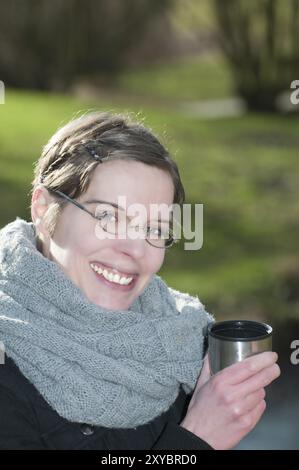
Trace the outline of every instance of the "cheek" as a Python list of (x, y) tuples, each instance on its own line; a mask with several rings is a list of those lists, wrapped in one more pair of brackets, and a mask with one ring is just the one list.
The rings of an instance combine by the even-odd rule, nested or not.
[(157, 252), (151, 253), (151, 254), (148, 258), (148, 264), (149, 272), (152, 274), (154, 274), (159, 271), (163, 264), (165, 256), (165, 252), (166, 251), (162, 250)]
[(69, 240), (68, 244), (69, 258), (73, 258), (70, 261), (72, 264), (77, 266), (81, 265), (85, 266), (88, 260), (91, 258), (94, 253), (99, 253), (104, 247), (99, 244), (96, 239), (86, 232), (85, 234), (78, 235)]
[(54, 252), (57, 258), (65, 265), (72, 266), (80, 264), (82, 261), (94, 247), (94, 238), (91, 233), (90, 233), (81, 226), (75, 227), (74, 224), (71, 228), (68, 224), (61, 224), (55, 232), (52, 241), (52, 252)]

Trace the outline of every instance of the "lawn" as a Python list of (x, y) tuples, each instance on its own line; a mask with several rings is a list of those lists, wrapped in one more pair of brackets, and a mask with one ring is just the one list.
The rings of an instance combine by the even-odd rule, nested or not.
[(134, 69), (126, 72), (120, 76), (117, 82), (118, 88), (128, 93), (142, 97), (147, 96), (169, 102), (180, 100), (194, 100), (217, 99), (233, 95), (233, 86), (230, 71), (225, 61), (217, 55), (210, 55), (199, 60), (195, 60), (187, 57), (176, 61), (165, 64), (164, 63), (138, 68), (137, 73)]
[(298, 249), (299, 205), (298, 119), (294, 117), (249, 114), (242, 117), (211, 120), (187, 117), (178, 104), (186, 100), (211, 99), (230, 96), (232, 92), (231, 79), (223, 63), (210, 61), (202, 63), (187, 60), (176, 64), (163, 65), (147, 70), (143, 69), (124, 74), (119, 80), (117, 89), (103, 92), (97, 98), (85, 100), (63, 95), (6, 90), (6, 104), (0, 106), (0, 191), (1, 199), (0, 223), (1, 227), (18, 216), (29, 219), (30, 187), (34, 163), (39, 156), (42, 147), (55, 129), (78, 113), (90, 109), (134, 112), (160, 136), (178, 163), (187, 194), (187, 202), (204, 204), (204, 244), (200, 251), (185, 251), (182, 243), (167, 253), (165, 263), (159, 274), (173, 287), (198, 296), (218, 319), (240, 317), (270, 319), (278, 315), (299, 316), (298, 273), (299, 260)]

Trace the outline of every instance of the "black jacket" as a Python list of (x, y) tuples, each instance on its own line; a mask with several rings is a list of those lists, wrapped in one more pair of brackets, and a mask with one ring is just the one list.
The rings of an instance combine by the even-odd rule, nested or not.
[(5, 356), (5, 364), (0, 364), (0, 449), (83, 449), (106, 450), (135, 450), (140, 449), (145, 450), (149, 449), (158, 450), (195, 450), (212, 449), (209, 445), (192, 433), (178, 425), (185, 415), (191, 396), (186, 394), (182, 389), (178, 397), (169, 410), (145, 425), (129, 429), (113, 429), (71, 422), (65, 419), (52, 409), (33, 385), (25, 378), (11, 358)]

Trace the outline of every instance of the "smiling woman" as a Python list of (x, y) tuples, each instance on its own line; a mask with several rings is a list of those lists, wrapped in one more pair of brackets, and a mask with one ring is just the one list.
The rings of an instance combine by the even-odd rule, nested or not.
[[(184, 204), (184, 191), (176, 164), (158, 140), (148, 129), (121, 116), (104, 113), (92, 113), (76, 119), (57, 131), (45, 147), (36, 165), (32, 190), (31, 223), (18, 218), (0, 230), (0, 337), (6, 350), (5, 364), (0, 366), (0, 449), (204, 449), (230, 447), (246, 434), (262, 414), (265, 377), (255, 378), (252, 396), (247, 397), (243, 382), (252, 371), (268, 371), (267, 380), (272, 377), (268, 370), (275, 360), (272, 356), (258, 362), (259, 368), (240, 366), (218, 378), (210, 377), (207, 361), (199, 379), (205, 351), (205, 332), (212, 319), (198, 299), (170, 288), (157, 274), (163, 263), (166, 249), (172, 247), (171, 208), (174, 203)], [(230, 388), (232, 383), (239, 387), (234, 399), (250, 424), (238, 423), (233, 409), (226, 410), (222, 398), (232, 394)], [(131, 210), (137, 207), (142, 208), (136, 220)], [(162, 208), (153, 215), (152, 206)]]
[[(46, 257), (56, 262), (62, 270), (85, 294), (90, 301), (100, 306), (112, 309), (127, 309), (140, 294), (153, 276), (161, 268), (164, 258), (165, 250), (170, 244), (168, 238), (162, 237), (152, 241), (147, 231), (146, 244), (144, 238), (116, 237), (108, 236), (103, 222), (95, 227), (94, 221), (85, 214), (88, 213), (99, 221), (99, 212), (104, 210), (111, 212), (120, 197), (126, 200), (127, 205), (141, 204), (149, 215), (152, 206), (164, 204), (168, 207), (174, 202), (182, 204), (184, 199), (184, 191), (176, 165), (167, 152), (154, 136), (146, 128), (117, 116), (90, 114), (70, 123), (59, 131), (48, 143), (36, 167), (36, 176), (33, 183), (32, 206), (32, 220), (36, 223), (39, 248)], [(111, 214), (120, 219), (126, 211), (119, 211)], [(153, 221), (144, 220), (150, 230)], [(109, 205), (99, 205), (98, 201), (107, 201)], [(132, 275), (128, 284), (125, 278), (126, 274)], [(125, 281), (120, 284), (117, 275)], [(103, 269), (95, 271), (94, 265)]]
[[(129, 237), (107, 237), (103, 229), (99, 235), (96, 229), (94, 221), (85, 211), (78, 210), (78, 206), (67, 201), (60, 213), (53, 234), (49, 238), (46, 224), (42, 224), (42, 218), (50, 208), (53, 203), (53, 196), (43, 187), (38, 186), (33, 194), (32, 215), (33, 220), (39, 219), (38, 229), (42, 240), (42, 248), (47, 257), (57, 263), (65, 273), (85, 294), (89, 300), (98, 305), (113, 309), (127, 309), (143, 290), (153, 276), (160, 268), (163, 262), (165, 251), (146, 243), (143, 238), (133, 240)], [(78, 196), (76, 200), (84, 206), (88, 200), (93, 199), (109, 201), (116, 203), (119, 195), (126, 198), (129, 205), (140, 201), (148, 209), (151, 203), (166, 203), (171, 205), (173, 200), (173, 184), (171, 179), (165, 171), (134, 161), (113, 161), (111, 156), (111, 160), (95, 168), (88, 188), (83, 194)], [(132, 282), (125, 287), (110, 281), (107, 274), (96, 274), (91, 268), (91, 263), (106, 266), (110, 274), (115, 273), (123, 276), (127, 273), (133, 276)], [(156, 187), (158, 191), (152, 194), (152, 187)], [(97, 204), (94, 204), (94, 211), (98, 210)], [(39, 203), (41, 197), (43, 204)]]

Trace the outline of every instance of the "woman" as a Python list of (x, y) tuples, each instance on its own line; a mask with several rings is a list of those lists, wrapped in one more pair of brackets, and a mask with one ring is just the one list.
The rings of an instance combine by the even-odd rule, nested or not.
[[(211, 378), (207, 360), (202, 370), (204, 352), (204, 331), (212, 318), (197, 299), (169, 288), (157, 274), (163, 263), (166, 250), (173, 244), (171, 225), (171, 205), (184, 203), (184, 191), (176, 164), (158, 140), (146, 128), (121, 116), (104, 113), (91, 113), (72, 121), (58, 131), (47, 144), (36, 166), (31, 205), (32, 223), (19, 218), (2, 229), (0, 235), (1, 288), (0, 307), (0, 337), (6, 349), (5, 364), (0, 366), (0, 449), (212, 449), (231, 448), (253, 428), (265, 409), (264, 387), (279, 375), (275, 353), (264, 353), (230, 367)], [(126, 209), (140, 203), (145, 210), (138, 225)], [(151, 208), (154, 204), (165, 207), (159, 217), (152, 218)], [(120, 195), (126, 202), (126, 207), (118, 207)]]

